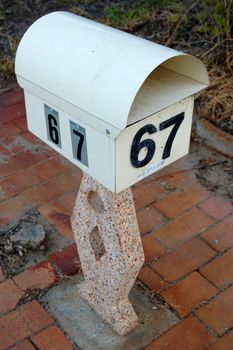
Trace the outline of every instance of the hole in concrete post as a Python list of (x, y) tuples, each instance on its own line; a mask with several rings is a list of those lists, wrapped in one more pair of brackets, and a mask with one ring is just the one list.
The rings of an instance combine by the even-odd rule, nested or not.
[(95, 257), (97, 261), (104, 255), (106, 251), (105, 250), (104, 243), (99, 231), (98, 227), (96, 225), (92, 231), (89, 236), (90, 240), (90, 243), (92, 248), (94, 252)]
[(104, 204), (102, 200), (98, 194), (96, 192), (92, 191), (88, 193), (88, 198), (89, 202), (94, 210), (98, 213), (100, 214), (104, 212)]

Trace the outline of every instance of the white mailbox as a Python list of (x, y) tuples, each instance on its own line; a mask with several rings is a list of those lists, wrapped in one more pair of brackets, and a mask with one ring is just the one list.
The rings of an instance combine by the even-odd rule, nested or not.
[(18, 83), (24, 88), (28, 125), (29, 130), (73, 163), (112, 191), (117, 193), (176, 160), (188, 153), (192, 119), (194, 96), (208, 85), (208, 74), (202, 62), (194, 57), (78, 16), (64, 12), (54, 12), (39, 19), (27, 30), (18, 47), (16, 58), (16, 72)]

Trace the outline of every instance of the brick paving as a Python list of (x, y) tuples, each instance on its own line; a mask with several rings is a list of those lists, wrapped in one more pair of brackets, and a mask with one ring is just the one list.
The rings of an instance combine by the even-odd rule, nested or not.
[(48, 288), (55, 284), (59, 279), (59, 278), (55, 270), (51, 264), (47, 261), (43, 261), (29, 268), (12, 278), (15, 284), (20, 290), (24, 291), (36, 289), (41, 289)]
[[(180, 318), (178, 323), (147, 346), (145, 350), (209, 350), (233, 350), (233, 208), (232, 203), (222, 198), (217, 198), (195, 181), (192, 171), (186, 171), (178, 166), (179, 162), (172, 165), (133, 187), (133, 192), (146, 261), (137, 278), (167, 305)], [(27, 131), (22, 90), (15, 88), (0, 95), (0, 230), (6, 229), (8, 225), (16, 222), (28, 209), (37, 208), (47, 221), (55, 227), (61, 235), (71, 242), (64, 250), (50, 252), (49, 257), (8, 279), (0, 266), (0, 350), (66, 350), (74, 348), (72, 342), (54, 319), (49, 315), (44, 306), (37, 299), (40, 289), (43, 293), (57, 283), (62, 283), (62, 278), (79, 272), (80, 264), (74, 242), (69, 220), (82, 174), (79, 170), (65, 160)]]

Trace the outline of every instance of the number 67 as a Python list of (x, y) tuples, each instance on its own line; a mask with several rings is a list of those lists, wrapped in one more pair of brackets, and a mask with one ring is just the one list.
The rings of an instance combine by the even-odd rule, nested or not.
[[(155, 142), (151, 139), (145, 139), (141, 141), (142, 136), (146, 133), (153, 134), (157, 132), (157, 128), (152, 124), (147, 124), (140, 129), (136, 134), (133, 140), (132, 144), (130, 157), (133, 167), (138, 168), (142, 167), (148, 164), (152, 159), (154, 155), (156, 150), (156, 146)], [(174, 139), (180, 126), (184, 119), (184, 112), (183, 112), (169, 119), (164, 121), (159, 124), (159, 132), (173, 125), (173, 127), (169, 135), (164, 148), (162, 159), (165, 159), (170, 157), (171, 150)], [(140, 151), (144, 148), (147, 148), (147, 153), (143, 160), (138, 159)]]

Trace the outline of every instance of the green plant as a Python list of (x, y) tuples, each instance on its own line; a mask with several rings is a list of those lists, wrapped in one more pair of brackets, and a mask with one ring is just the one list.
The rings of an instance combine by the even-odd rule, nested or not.
[(87, 13), (87, 12), (82, 9), (81, 9), (78, 7), (73, 6), (69, 8), (69, 12), (73, 13), (74, 14), (88, 18), (89, 17)]
[(152, 18), (155, 14), (158, 8), (159, 0), (148, 0), (139, 2), (135, 5), (127, 9), (120, 5), (111, 6), (107, 6), (105, 10), (105, 19), (106, 23), (115, 27), (127, 30), (139, 25), (144, 22)]
[(232, 0), (225, 0), (221, 1), (217, 0), (202, 0), (203, 7), (201, 12), (198, 17), (200, 22), (199, 31), (202, 32), (212, 33), (213, 35), (217, 35), (223, 32), (226, 34), (230, 34), (231, 29), (230, 18), (230, 13), (232, 9)]
[(7, 37), (9, 48), (10, 48), (10, 52), (9, 54), (5, 54), (4, 56), (0, 58), (0, 80), (2, 81), (6, 81), (13, 77), (14, 75), (14, 68), (15, 56), (17, 48), (19, 41), (19, 37), (14, 37), (5, 34), (6, 39)]
[(202, 12), (197, 16), (199, 23), (198, 31), (207, 38), (209, 44), (209, 48), (199, 56), (205, 62), (209, 69), (210, 81), (210, 86), (201, 96), (198, 106), (198, 113), (211, 121), (216, 125), (220, 125), (224, 122), (228, 123), (228, 132), (230, 132), (230, 126), (232, 122), (233, 110), (232, 98), (233, 86), (233, 80), (232, 76), (233, 66), (233, 0), (224, 0), (220, 1), (216, 0), (202, 0)]
[(160, 10), (165, 9), (179, 9), (183, 6), (179, 4), (180, 0), (140, 0), (142, 1), (137, 1), (129, 7), (124, 6), (121, 2), (114, 5), (108, 6), (105, 9), (105, 20), (107, 24), (123, 29), (128, 30), (126, 29), (131, 29), (153, 18)]
[(212, 63), (217, 63), (222, 60), (224, 60), (227, 68), (232, 73), (233, 59), (233, 37), (232, 33), (233, 9), (233, 0), (224, 0), (220, 1), (216, 0), (202, 0), (203, 7), (201, 12), (198, 16), (199, 24), (198, 31), (208, 36), (208, 39), (210, 43), (210, 49), (205, 52), (201, 57), (206, 61), (210, 61)]
[(0, 20), (3, 20), (5, 16), (4, 10), (2, 5), (0, 2)]

